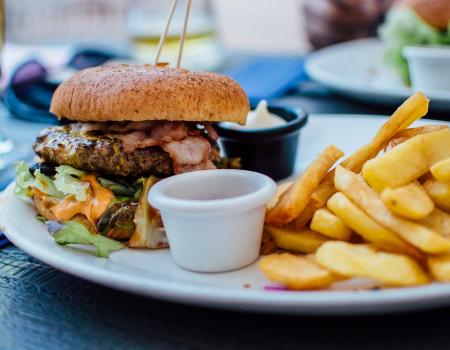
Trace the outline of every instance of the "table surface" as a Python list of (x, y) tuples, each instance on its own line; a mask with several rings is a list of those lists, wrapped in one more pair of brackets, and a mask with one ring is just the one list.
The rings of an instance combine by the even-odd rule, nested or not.
[[(332, 318), (281, 316), (262, 314), (250, 314), (193, 307), (144, 298), (105, 288), (58, 271), (32, 258), (13, 246), (0, 250), (0, 349), (65, 349), (104, 348), (108, 349), (155, 348), (173, 349), (186, 348), (213, 349), (294, 348), (311, 349), (340, 348), (353, 349), (443, 348), (447, 346), (448, 325), (450, 321), (450, 308), (444, 308), (424, 312), (381, 316)], [(369, 106), (332, 95), (316, 96), (307, 96), (296, 93), (283, 98), (281, 102), (295, 106), (301, 106), (311, 113), (351, 113), (388, 114), (392, 112), (392, 108)], [(14, 137), (23, 148), (32, 143), (32, 136), (43, 126), (16, 121), (3, 110), (0, 114), (2, 130)]]

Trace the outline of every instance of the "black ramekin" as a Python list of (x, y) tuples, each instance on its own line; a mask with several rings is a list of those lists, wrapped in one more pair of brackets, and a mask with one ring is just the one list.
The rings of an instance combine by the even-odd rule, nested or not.
[(280, 180), (290, 176), (293, 172), (295, 164), (300, 133), (300, 129), (306, 124), (308, 118), (307, 114), (302, 109), (272, 105), (268, 105), (269, 112), (278, 115), (287, 121), (287, 123), (277, 127), (248, 130), (244, 129), (234, 129), (223, 126), (220, 123), (216, 124), (216, 129), (220, 138), (222, 149), (227, 157), (240, 157), (243, 169), (259, 172), (267, 175), (275, 180)]

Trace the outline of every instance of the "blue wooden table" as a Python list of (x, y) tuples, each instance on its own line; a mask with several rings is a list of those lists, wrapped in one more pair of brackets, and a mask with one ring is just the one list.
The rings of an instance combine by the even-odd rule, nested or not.
[[(32, 258), (11, 245), (0, 250), (0, 349), (134, 349), (144, 348), (185, 349), (268, 349), (276, 348), (319, 349), (341, 348), (346, 349), (437, 349), (449, 347), (448, 331), (450, 322), (450, 308), (445, 308), (424, 312), (380, 317), (326, 318), (283, 316), (230, 312), (192, 307), (143, 298), (99, 286), (58, 271)], [(282, 99), (283, 103), (303, 107), (312, 113), (356, 113), (387, 114), (392, 112), (392, 108), (382, 108), (360, 104), (332, 95), (294, 93)], [(22, 141), (32, 143), (32, 137), (41, 126), (28, 124), (10, 119), (3, 110), (0, 117), (3, 127), (10, 131), (21, 130)]]

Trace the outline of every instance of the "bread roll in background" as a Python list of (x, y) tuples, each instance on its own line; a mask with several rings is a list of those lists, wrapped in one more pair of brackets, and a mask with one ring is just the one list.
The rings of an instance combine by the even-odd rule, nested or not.
[(436, 28), (441, 29), (447, 29), (450, 21), (450, 0), (400, 0), (398, 3), (399, 6), (404, 6), (409, 7), (415, 11), (422, 19), (430, 25)]

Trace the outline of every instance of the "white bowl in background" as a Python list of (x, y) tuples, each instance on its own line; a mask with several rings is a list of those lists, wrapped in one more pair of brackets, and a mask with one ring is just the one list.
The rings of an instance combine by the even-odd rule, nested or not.
[(433, 90), (450, 91), (450, 46), (408, 46), (403, 49), (403, 56), (407, 59), (409, 68), (412, 86), (416, 90), (428, 91)]
[(190, 270), (202, 272), (219, 272), (237, 269), (248, 265), (256, 260), (259, 254), (263, 228), (266, 204), (276, 194), (276, 185), (273, 180), (262, 174), (250, 171), (224, 169), (220, 170), (196, 171), (173, 176), (160, 181), (151, 188), (148, 198), (150, 204), (160, 212), (169, 242), (171, 253), (174, 260), (179, 266)]

